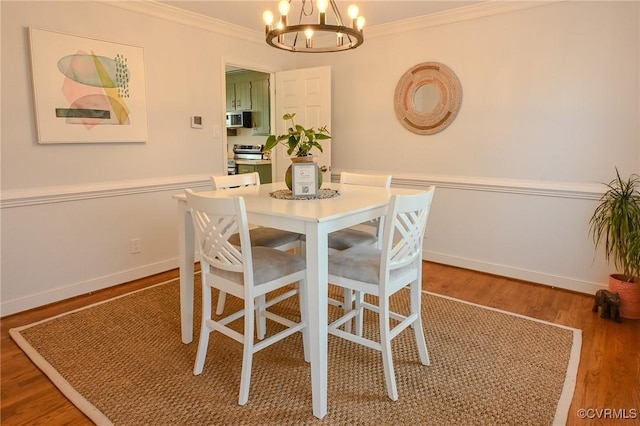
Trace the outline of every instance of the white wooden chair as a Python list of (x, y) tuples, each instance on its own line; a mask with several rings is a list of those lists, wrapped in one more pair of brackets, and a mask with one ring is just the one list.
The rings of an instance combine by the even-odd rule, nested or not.
[[(370, 232), (357, 229), (349, 228), (333, 232), (328, 235), (328, 245), (330, 253), (338, 250), (343, 250), (351, 247), (364, 245), (366, 246), (378, 244), (378, 237), (382, 227), (382, 220), (376, 220), (363, 223), (362, 225), (367, 225), (374, 229)], [(340, 179), (340, 184), (374, 186), (390, 188), (392, 175), (375, 175), (341, 172)]]
[[(358, 246), (335, 253), (329, 257), (329, 282), (356, 292), (355, 309), (347, 312), (329, 325), (329, 333), (382, 352), (382, 356), (387, 392), (390, 399), (397, 400), (398, 396), (391, 350), (391, 340), (410, 325), (413, 329), (420, 360), (423, 365), (430, 364), (421, 321), (422, 247), (427, 220), (435, 188), (430, 186), (429, 190), (415, 195), (393, 195), (388, 208), (383, 230), (381, 248), (369, 246)], [(364, 308), (379, 314), (380, 341), (374, 341), (362, 336)], [(408, 285), (410, 286), (410, 312), (405, 315), (390, 311), (390, 297)], [(355, 335), (339, 327), (349, 323), (356, 318), (356, 329)], [(364, 294), (377, 296), (377, 305), (364, 301)], [(389, 320), (395, 321), (392, 328)]]
[[(379, 236), (383, 227), (384, 217), (359, 224), (371, 228), (367, 231), (359, 229), (349, 228), (332, 232), (328, 236), (328, 250), (330, 254), (356, 246), (379, 246), (380, 241)], [(390, 188), (392, 175), (382, 175), (362, 174), (346, 172), (341, 172), (340, 179), (340, 184), (374, 186)], [(345, 288), (343, 292), (343, 302), (329, 298), (329, 304), (341, 307), (347, 312), (351, 310), (353, 306), (353, 294), (351, 290)], [(345, 325), (345, 331), (350, 331), (351, 324), (350, 322)]]
[[(293, 250), (298, 251), (300, 246), (300, 234), (268, 227), (251, 227), (250, 232), (252, 246), (260, 246), (274, 248), (280, 250)], [(243, 174), (211, 176), (212, 186), (214, 190), (222, 190), (236, 187), (247, 186), (260, 186), (260, 178), (257, 172)], [(216, 315), (222, 315), (226, 301), (226, 293), (220, 291), (216, 309)], [(239, 235), (237, 234), (230, 237), (230, 242), (239, 247)], [(258, 325), (259, 337), (264, 336), (265, 331), (263, 322)], [(289, 297), (294, 293), (292, 293), (279, 300)]]
[[(306, 262), (304, 258), (284, 251), (266, 247), (252, 246), (244, 201), (243, 197), (209, 197), (197, 194), (187, 188), (186, 193), (188, 206), (190, 210), (201, 255), (202, 293), (202, 321), (198, 348), (194, 368), (194, 375), (202, 374), (210, 335), (213, 331), (219, 331), (244, 345), (238, 404), (244, 405), (248, 402), (253, 354), (299, 331), (303, 332), (304, 358), (309, 359), (305, 292)], [(285, 329), (256, 343), (254, 333), (255, 300), (268, 293), (286, 286), (294, 282), (299, 282), (301, 322), (295, 322), (265, 310), (258, 313), (269, 319), (285, 325)], [(215, 321), (211, 315), (212, 291), (213, 287), (244, 300), (243, 309)], [(244, 333), (239, 333), (227, 325), (244, 316)], [(240, 246), (233, 244), (230, 240), (235, 233), (239, 234)]]

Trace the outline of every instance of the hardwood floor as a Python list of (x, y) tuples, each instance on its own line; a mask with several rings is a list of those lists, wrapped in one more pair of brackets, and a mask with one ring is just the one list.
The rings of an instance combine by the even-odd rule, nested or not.
[[(600, 318), (591, 311), (593, 300), (591, 296), (443, 265), (424, 262), (423, 288), (429, 291), (563, 325), (581, 329), (583, 339), (580, 364), (574, 396), (566, 425), (640, 425), (640, 320), (626, 320), (620, 324)], [(92, 423), (68, 401), (31, 362), (15, 344), (8, 334), (10, 328), (24, 325), (144, 287), (176, 278), (179, 271), (173, 270), (137, 281), (10, 316), (1, 319), (1, 405), (0, 420), (3, 425), (83, 425)], [(577, 416), (580, 409), (588, 410), (589, 419), (582, 419)]]

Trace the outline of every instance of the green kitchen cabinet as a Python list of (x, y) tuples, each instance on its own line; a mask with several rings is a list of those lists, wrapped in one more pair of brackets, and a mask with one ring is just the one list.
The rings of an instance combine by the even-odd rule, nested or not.
[(238, 174), (258, 172), (260, 179), (260, 183), (264, 184), (272, 182), (271, 164), (237, 164), (237, 172)]
[(239, 72), (226, 72), (226, 106), (227, 112), (234, 111), (245, 111), (250, 110), (252, 113), (251, 127), (253, 136), (266, 136), (270, 134), (270, 74), (253, 71), (243, 71)]

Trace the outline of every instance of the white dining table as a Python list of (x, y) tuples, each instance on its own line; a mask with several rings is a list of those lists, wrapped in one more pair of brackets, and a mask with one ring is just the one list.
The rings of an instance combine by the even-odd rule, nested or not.
[[(322, 419), (327, 413), (327, 394), (328, 290), (328, 233), (384, 216), (391, 194), (413, 194), (421, 191), (412, 189), (388, 188), (332, 183), (322, 186), (337, 190), (339, 195), (333, 198), (294, 200), (277, 199), (271, 196), (272, 192), (286, 188), (284, 182), (220, 191), (204, 191), (199, 193), (215, 197), (243, 196), (245, 202), (248, 219), (251, 224), (291, 231), (306, 235), (305, 251), (307, 262), (307, 306), (309, 322), (308, 326), (310, 347), (310, 357), (313, 415)], [(193, 339), (193, 331), (195, 236), (191, 217), (184, 194), (173, 195), (178, 201), (179, 229), (180, 289), (181, 324), (182, 341), (189, 344)]]

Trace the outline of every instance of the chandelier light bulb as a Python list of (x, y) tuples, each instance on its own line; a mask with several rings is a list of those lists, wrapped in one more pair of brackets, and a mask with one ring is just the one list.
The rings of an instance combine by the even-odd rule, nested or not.
[(313, 31), (312, 29), (308, 28), (305, 30), (306, 42), (306, 47), (310, 49), (311, 48), (313, 47), (312, 41)]
[(326, 12), (328, 5), (328, 0), (317, 0), (317, 7), (319, 14), (319, 24), (321, 25), (325, 25), (326, 23)]
[(362, 31), (363, 28), (365, 24), (365, 19), (363, 16), (359, 16), (356, 21), (356, 25), (358, 30)]
[(353, 20), (357, 19), (357, 18), (359, 14), (359, 9), (357, 5), (350, 5), (348, 8), (348, 13), (349, 17)]
[[(281, 30), (285, 27), (281, 19), (276, 25), (276, 29), (279, 30)], [(281, 34), (277, 36), (277, 39), (278, 43), (283, 44), (284, 44), (284, 34)]]
[(263, 18), (265, 25), (270, 26), (273, 24), (274, 20), (274, 16), (272, 12), (268, 10), (263, 13)]
[(289, 12), (290, 8), (290, 5), (288, 0), (281, 0), (279, 3), (279, 11), (282, 16), (287, 16)]
[(328, 0), (317, 0), (317, 8), (320, 13), (325, 13), (327, 9), (329, 4)]

